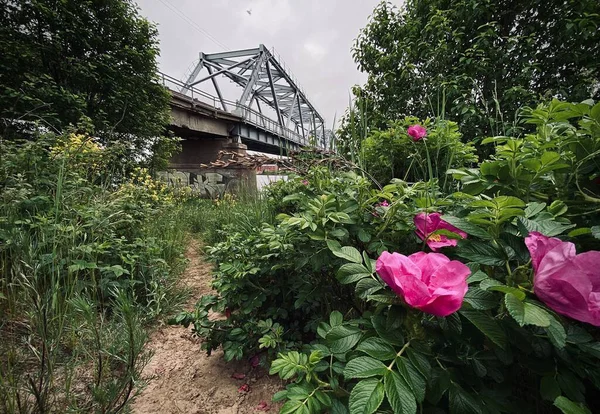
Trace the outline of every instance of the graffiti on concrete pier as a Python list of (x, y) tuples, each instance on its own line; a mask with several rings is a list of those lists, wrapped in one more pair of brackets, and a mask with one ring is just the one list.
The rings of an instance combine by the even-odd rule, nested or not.
[(239, 177), (230, 174), (224, 174), (216, 172), (196, 172), (174, 171), (158, 172), (158, 178), (172, 186), (188, 186), (201, 197), (212, 198), (220, 197), (227, 192), (237, 191), (240, 183)]

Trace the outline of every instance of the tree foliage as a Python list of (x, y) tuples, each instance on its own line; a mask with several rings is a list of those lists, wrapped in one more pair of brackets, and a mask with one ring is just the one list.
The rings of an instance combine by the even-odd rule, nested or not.
[(41, 121), (54, 129), (63, 130), (66, 125), (84, 123), (94, 128), (95, 134), (107, 140), (132, 141), (137, 149), (148, 145), (148, 138), (162, 134), (168, 114), (168, 94), (156, 81), (156, 58), (159, 52), (156, 27), (140, 16), (131, 0), (83, 1), (37, 0), (0, 0), (0, 86), (0, 118)]
[(359, 69), (368, 73), (368, 80), (357, 94), (370, 117), (369, 124), (381, 127), (388, 121), (412, 115), (422, 118), (441, 115), (458, 122), (461, 130), (467, 139), (492, 135), (510, 133), (511, 122), (519, 108), (533, 105), (540, 99), (556, 97), (571, 101), (600, 98), (600, 3), (595, 0), (408, 0), (400, 10), (389, 2), (383, 2), (376, 7), (369, 22), (357, 39), (353, 49), (353, 55)]

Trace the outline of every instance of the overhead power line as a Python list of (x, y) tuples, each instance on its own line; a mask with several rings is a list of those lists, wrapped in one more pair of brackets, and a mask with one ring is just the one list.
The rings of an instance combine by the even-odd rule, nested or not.
[(207, 38), (213, 42), (217, 45), (225, 50), (231, 49), (218, 40), (194, 21), (191, 19), (184, 13), (168, 0), (158, 0), (173, 12), (180, 18), (186, 22), (190, 25), (196, 30), (207, 37)]

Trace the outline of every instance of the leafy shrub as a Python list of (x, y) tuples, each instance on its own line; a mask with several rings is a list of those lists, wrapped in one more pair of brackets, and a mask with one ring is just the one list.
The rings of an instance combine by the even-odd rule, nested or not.
[[(317, 330), (320, 339), (304, 346), (301, 353), (283, 353), (272, 363), (271, 372), (297, 381), (275, 397), (287, 401), (282, 412), (318, 412), (325, 409), (340, 412), (374, 412), (378, 410), (398, 412), (439, 411), (455, 413), (534, 412), (550, 410), (552, 405), (566, 413), (595, 411), (598, 407), (593, 397), (600, 385), (596, 367), (600, 355), (597, 329), (559, 314), (538, 299), (533, 290), (534, 272), (530, 268), (531, 258), (523, 239), (534, 231), (547, 235), (577, 238), (580, 248), (598, 247), (598, 227), (575, 227), (593, 225), (599, 221), (591, 184), (598, 173), (596, 140), (600, 120), (591, 104), (564, 104), (557, 101), (528, 112), (525, 121), (538, 124), (538, 132), (522, 139), (494, 138), (483, 142), (498, 142), (495, 157), (482, 163), (478, 170), (455, 170), (450, 172), (462, 180), (462, 192), (448, 195), (432, 192), (428, 211), (443, 210), (445, 220), (469, 235), (454, 248), (446, 249), (447, 253), (464, 261), (470, 268), (469, 287), (460, 310), (444, 318), (418, 312), (389, 290), (375, 270), (373, 259), (351, 246), (342, 247), (349, 261), (339, 269), (337, 276), (341, 283), (355, 286), (355, 297), (364, 299), (367, 311), (343, 321), (342, 313), (334, 312)], [(404, 243), (394, 248), (407, 255), (415, 251)], [(439, 238), (452, 235), (446, 231), (431, 235)], [(341, 255), (339, 248), (330, 244), (329, 248)], [(570, 119), (578, 120), (579, 126), (571, 125)]]
[(569, 413), (569, 407), (584, 412), (580, 406), (600, 385), (596, 373), (600, 347), (597, 330), (559, 315), (538, 300), (532, 292), (532, 273), (528, 264), (530, 258), (522, 238), (543, 223), (548, 233), (560, 234), (571, 227), (547, 211), (547, 206), (535, 203), (527, 205), (516, 198), (502, 196), (491, 200), (476, 200), (453, 210), (459, 217), (448, 215), (443, 217), (470, 235), (448, 253), (465, 261), (471, 269), (469, 288), (460, 311), (443, 318), (416, 311), (407, 306), (401, 298), (389, 290), (375, 271), (374, 260), (350, 246), (330, 248), (348, 257), (348, 263), (339, 268), (337, 278), (342, 284), (354, 286), (356, 298), (363, 300), (366, 311), (345, 321), (341, 313), (335, 312), (317, 328), (319, 339), (303, 347), (298, 361), (293, 353), (281, 353), (270, 369), (285, 379), (297, 379), (275, 398), (287, 400), (282, 412), (304, 412), (305, 407), (311, 407), (308, 412), (319, 412), (325, 409), (339, 412), (369, 412), (382, 411), (405, 412), (440, 410), (454, 413), (531, 412), (553, 404)]
[[(580, 116), (562, 112), (567, 106), (555, 103), (538, 108), (537, 115), (552, 118), (511, 152), (506, 148), (519, 139), (505, 139), (496, 147), (496, 155), (475, 169), (452, 169), (449, 178), (456, 177), (461, 181), (445, 187), (438, 179), (410, 184), (397, 178), (380, 190), (374, 190), (368, 180), (354, 173), (334, 173), (318, 168), (271, 189), (272, 203), (285, 212), (275, 222), (242, 232), (231, 231), (226, 242), (212, 246), (210, 253), (219, 266), (214, 285), (219, 294), (203, 298), (194, 313), (180, 315), (180, 322), (194, 323), (196, 332), (209, 338), (208, 350), (222, 344), (228, 358), (237, 358), (268, 348), (271, 356), (277, 354), (270, 371), (291, 383), (274, 398), (284, 402), (283, 413), (451, 412), (458, 413), (551, 412), (554, 408), (567, 413), (595, 412), (599, 408), (594, 396), (600, 387), (597, 367), (600, 357), (599, 332), (591, 325), (565, 316), (564, 307), (581, 306), (571, 301), (559, 306), (541, 297), (543, 287), (536, 286), (531, 254), (524, 241), (539, 234), (574, 241), (578, 252), (597, 248), (599, 239), (597, 206), (590, 182), (597, 176), (595, 141), (599, 124), (590, 105), (578, 106)], [(469, 267), (468, 286), (457, 311), (441, 317), (412, 308), (430, 309), (418, 304), (396, 285), (393, 292), (377, 270), (377, 259), (385, 249), (405, 255), (441, 248), (444, 255)], [(491, 162), (517, 169), (530, 188), (498, 175), (494, 177), (481, 173)], [(593, 286), (596, 269), (592, 264), (580, 271), (565, 257), (557, 266)], [(438, 211), (446, 224), (432, 229), (415, 227), (415, 217)], [(553, 148), (562, 148), (560, 160), (544, 163)], [(216, 322), (208, 317), (210, 311), (224, 312), (227, 318)], [(570, 130), (579, 140), (565, 143), (563, 132)], [(567, 164), (558, 168), (544, 168), (555, 163)], [(586, 147), (586, 156), (575, 149)], [(528, 170), (540, 167), (527, 178)], [(594, 313), (592, 294), (589, 311)], [(446, 191), (458, 185), (459, 192)]]
[(400, 178), (408, 182), (437, 178), (446, 183), (446, 171), (451, 168), (467, 167), (476, 162), (475, 149), (473, 145), (463, 143), (456, 123), (444, 120), (432, 121), (428, 120), (423, 124), (427, 129), (426, 146), (421, 142), (416, 142), (406, 133), (409, 127), (419, 122), (415, 117), (408, 117), (402, 120), (391, 122), (386, 130), (374, 129), (363, 142), (362, 147), (366, 169), (380, 182), (384, 183), (394, 178)]
[[(406, 238), (411, 229), (412, 215), (406, 213), (408, 203), (413, 209), (427, 201), (427, 187), (421, 183), (410, 185), (399, 181), (386, 186), (381, 193), (376, 193), (367, 179), (354, 173), (333, 174), (324, 168), (314, 168), (304, 177), (293, 177), (288, 181), (276, 183), (267, 191), (266, 202), (288, 213), (280, 213), (274, 222), (251, 226), (240, 226), (237, 221), (248, 209), (242, 210), (232, 217), (219, 233), (226, 238), (205, 249), (217, 266), (213, 286), (219, 295), (207, 295), (198, 303), (194, 312), (183, 312), (173, 320), (188, 326), (193, 323), (194, 332), (205, 339), (202, 346), (209, 352), (223, 345), (226, 360), (238, 359), (266, 348), (272, 353), (295, 346), (314, 338), (318, 323), (332, 310), (364, 309), (364, 305), (349, 300), (353, 292), (337, 282), (334, 274), (344, 262), (326, 246), (348, 244), (359, 246), (373, 253), (379, 252)], [(268, 326), (282, 326), (284, 334), (273, 337), (274, 332)], [(214, 319), (213, 312), (224, 313), (228, 319)], [(226, 207), (230, 213), (215, 213), (216, 218), (231, 213), (232, 208)], [(415, 248), (419, 245), (417, 239), (408, 242)]]
[[(288, 195), (284, 202), (300, 199), (300, 212), (296, 216), (280, 215), (277, 224), (264, 223), (260, 226), (241, 228), (234, 225), (225, 226), (226, 239), (207, 248), (208, 256), (218, 265), (213, 284), (218, 296), (206, 296), (198, 303), (195, 312), (180, 314), (175, 320), (186, 325), (193, 323), (195, 332), (207, 339), (202, 345), (210, 352), (222, 344), (227, 361), (264, 348), (274, 350), (283, 349), (311, 339), (321, 316), (336, 308), (347, 306), (347, 292), (334, 281), (335, 257), (322, 245), (325, 235), (342, 240), (358, 240), (359, 235), (346, 230), (344, 224), (351, 225), (363, 218), (352, 213), (360, 211), (358, 205), (364, 196), (369, 196), (368, 182), (354, 174), (336, 178), (323, 176), (324, 171), (317, 171), (309, 178), (295, 178), (284, 184), (279, 184), (278, 188), (303, 188), (305, 193)], [(316, 196), (312, 193), (321, 186), (344, 190)], [(210, 317), (212, 311), (226, 313), (228, 318), (220, 321)], [(277, 334), (276, 324), (282, 327), (284, 334)], [(367, 241), (371, 238), (367, 233), (361, 234), (362, 239)], [(303, 180), (312, 181), (310, 185), (302, 184)], [(306, 234), (301, 228), (310, 229)]]
[(574, 104), (555, 100), (548, 104), (541, 104), (534, 109), (529, 107), (523, 111), (522, 122), (536, 126), (536, 131), (521, 138), (505, 137), (496, 137), (485, 139), (482, 144), (493, 144), (495, 153), (476, 169), (451, 170), (450, 172), (462, 183), (462, 191), (472, 194), (510, 194), (521, 198), (527, 202), (536, 201), (551, 203), (556, 200), (562, 200), (574, 212), (581, 213), (596, 209), (595, 205), (600, 201), (600, 185), (598, 179), (600, 175), (600, 103), (594, 105), (590, 102)]

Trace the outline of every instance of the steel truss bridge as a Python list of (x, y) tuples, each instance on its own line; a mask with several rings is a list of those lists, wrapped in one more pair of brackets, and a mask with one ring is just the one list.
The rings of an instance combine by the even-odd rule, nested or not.
[[(220, 118), (239, 119), (230, 132), (246, 141), (257, 141), (261, 144), (295, 149), (308, 146), (326, 148), (327, 143), (324, 119), (307, 98), (295, 79), (286, 69), (285, 65), (274, 51), (261, 45), (257, 48), (209, 54), (200, 53), (198, 62), (192, 69), (185, 81), (180, 81), (165, 74), (159, 73), (162, 82), (171, 92), (173, 101), (181, 102), (187, 99), (192, 106), (196, 103), (214, 110), (215, 117)], [(219, 80), (225, 78), (241, 87), (241, 94), (236, 101), (225, 99)], [(215, 91), (214, 95), (205, 91), (209, 83)], [(264, 110), (265, 106), (270, 108), (271, 116)]]

